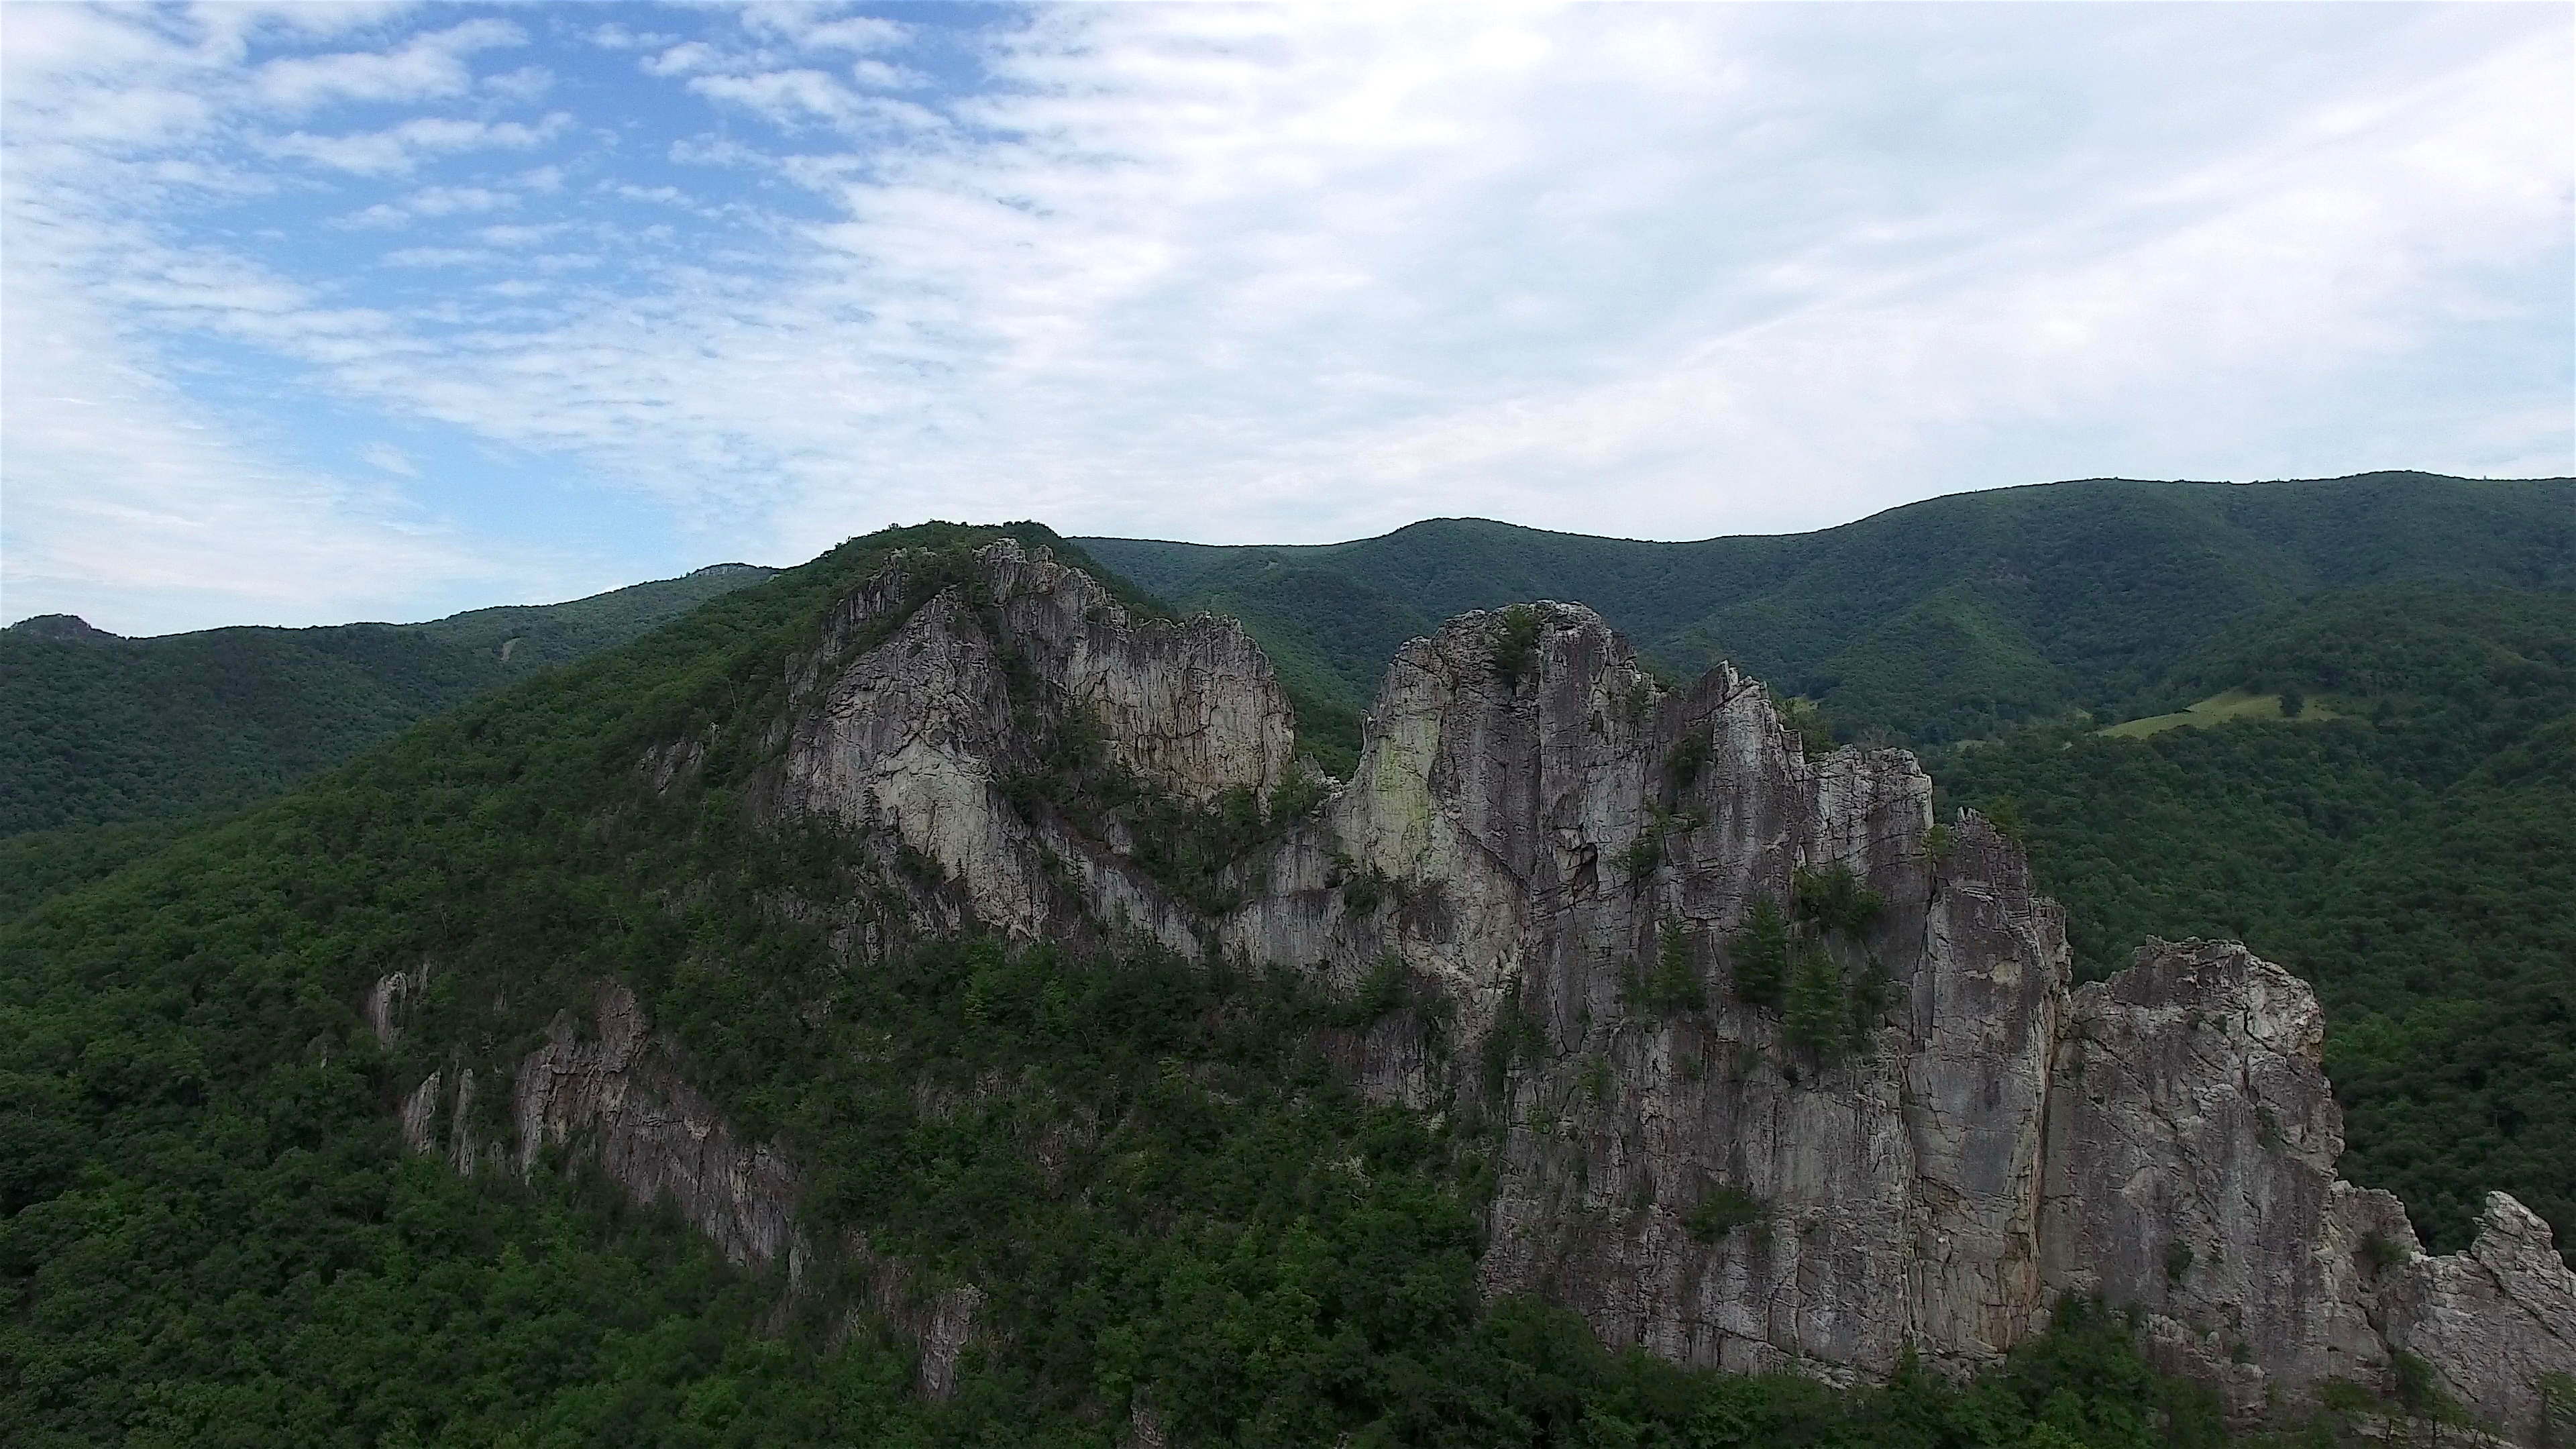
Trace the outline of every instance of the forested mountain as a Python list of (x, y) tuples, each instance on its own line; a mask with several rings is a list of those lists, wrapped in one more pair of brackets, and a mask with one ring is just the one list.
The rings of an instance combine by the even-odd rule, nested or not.
[(304, 629), (238, 627), (140, 639), (119, 639), (66, 616), (31, 618), (0, 631), (0, 834), (187, 816), (238, 809), (391, 739), (409, 726), (478, 693), (597, 652), (679, 617), (709, 598), (767, 577), (774, 570), (729, 563), (556, 605), (488, 607), (417, 625), (356, 624)]
[[(1045, 660), (988, 626), (1000, 604), (966, 551), (1005, 534), (1091, 562), (1045, 529), (927, 526), (871, 537), (409, 727), (357, 710), (396, 737), (236, 820), (154, 836), (147, 825), (21, 836), (0, 947), (0, 1416), (25, 1443), (289, 1443), (2091, 1445), (2220, 1443), (2228, 1404), (2140, 1356), (2140, 1316), (2067, 1304), (2050, 1329), (1964, 1383), (1906, 1361), (1886, 1386), (1839, 1394), (1799, 1375), (1734, 1377), (1610, 1349), (1553, 1297), (1478, 1291), (1486, 1222), (1628, 1093), (1634, 1034), (1752, 1005), (1690, 1001), (1680, 961), (1725, 998), (1737, 947), (1649, 925), (1629, 986), (1556, 1015), (1515, 994), (1456, 1074), (1557, 1101), (1501, 1122), (1478, 1096), (1398, 1107), (1353, 1085), (1400, 1041), (1432, 1064), (1473, 1021), (1419, 973), (1262, 971), (1190, 937), (1068, 926), (1034, 946), (992, 930), (998, 897), (866, 809), (843, 820), (779, 810), (833, 671), (884, 667), (878, 690), (923, 687), (976, 660), (1007, 698), (967, 708), (1028, 747), (994, 782), (1012, 817), (1062, 830), (1011, 888), (1041, 900), (1099, 876), (1076, 842), (1121, 840), (1140, 892), (1223, 913), (1311, 822), (1313, 781), (1196, 799), (1159, 794), (1041, 689)], [(2508, 1189), (2571, 1236), (2576, 977), (2576, 634), (2568, 486), (2381, 476), (2297, 485), (2074, 484), (1939, 501), (1801, 539), (1650, 546), (1443, 522), (1321, 551), (1095, 543), (1142, 587), (1113, 590), (1140, 622), (1170, 598), (1239, 608), (1292, 685), (1297, 748), (1349, 769), (1358, 715), (1394, 649), (1452, 608), (1549, 596), (1647, 612), (1665, 666), (1760, 635), (1847, 735), (1910, 727), (1942, 790), (2028, 843), (2039, 888), (2066, 899), (2078, 972), (2102, 976), (2149, 934), (2238, 936), (2317, 983), (2352, 1142), (2343, 1175), (2400, 1192), (2433, 1249), (2465, 1244), (2484, 1189)], [(642, 1001), (650, 1041), (622, 1089), (702, 1134), (709, 1182), (780, 1170), (803, 1247), (746, 1254), (761, 1204), (715, 1192), (719, 1233), (677, 1176), (648, 1207), (595, 1149), (501, 1160), (530, 1113), (525, 1062), (622, 1061), (616, 994)], [(2468, 1417), (2423, 1360), (2406, 1355), (2308, 1401), (2298, 1443), (2327, 1443), (2379, 1416)], [(1808, 1252), (1837, 1230), (1704, 1189), (1688, 1234), (1724, 1263)], [(1660, 763), (1668, 799), (1600, 880), (1647, 901), (1685, 867), (1695, 759)], [(2299, 718), (2113, 739), (2099, 725), (2230, 691), (2297, 701)], [(1456, 901), (1340, 860), (1333, 910), (1447, 926)], [(2028, 655), (2031, 691), (1977, 695), (1904, 674), (1904, 647), (1969, 671)], [(1713, 1048), (1710, 1082), (1829, 1071), (1823, 1048), (1773, 1045), (1774, 1062)], [(1784, 891), (1792, 940), (1876, 960), (1819, 922), (1868, 913)], [(443, 638), (477, 658), (538, 629), (498, 619)], [(2376, 1227), (2355, 1260), (2373, 1284), (2416, 1269)], [(1822, 1016), (1836, 1042), (1861, 1040), (1866, 972)], [(2167, 1252), (2155, 1288), (2181, 1314), (2201, 1270)], [(1560, 667), (1507, 655), (1523, 616), (1501, 615), (1494, 679)], [(1594, 1215), (1679, 1213), (1622, 1191)], [(227, 806), (285, 782), (240, 768)]]
[(1182, 608), (1204, 608), (1244, 619), (1292, 683), (1354, 710), (1371, 698), (1394, 647), (1456, 613), (1542, 597), (1582, 602), (1598, 610), (1669, 671), (1690, 676), (1720, 657), (1787, 692), (1818, 698), (1848, 734), (1881, 727), (1917, 744), (1986, 736), (2020, 719), (2081, 707), (2114, 719), (2161, 709), (2170, 671), (2235, 621), (2326, 588), (2420, 581), (2519, 589), (2576, 588), (2576, 480), (2484, 481), (2403, 472), (2256, 485), (2090, 480), (1962, 494), (1909, 505), (1818, 533), (1653, 543), (1550, 533), (1476, 519), (1427, 520), (1378, 538), (1318, 546), (1213, 546), (1102, 538), (1080, 540), (1101, 561)]

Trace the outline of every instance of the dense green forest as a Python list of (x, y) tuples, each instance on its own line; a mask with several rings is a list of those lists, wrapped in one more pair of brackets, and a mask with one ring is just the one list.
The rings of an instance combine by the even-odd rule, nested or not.
[(2147, 713), (2176, 666), (2236, 621), (2327, 588), (2422, 582), (2521, 589), (2576, 588), (2576, 480), (2492, 481), (2387, 472), (2344, 479), (2243, 485), (2091, 479), (1930, 499), (1817, 533), (1654, 543), (1551, 533), (1476, 519), (1427, 520), (1378, 538), (1320, 546), (1212, 546), (1101, 538), (1079, 540), (1102, 561), (1175, 604), (1242, 617), (1292, 680), (1354, 709), (1367, 705), (1396, 646), (1458, 613), (1544, 597), (1588, 603), (1674, 674), (1693, 676), (1720, 657), (1790, 693), (1818, 698), (1849, 734), (1883, 729), (1920, 744), (1989, 736), (2022, 719), (2084, 708), (2112, 719)]
[(315, 772), (386, 742), (412, 724), (484, 690), (590, 655), (680, 616), (707, 599), (768, 576), (769, 570), (736, 563), (555, 605), (486, 608), (423, 624), (356, 624), (306, 629), (240, 627), (125, 640), (55, 615), (21, 622), (0, 636), (0, 834), (226, 812), (274, 795)]
[[(782, 903), (843, 897), (885, 877), (864, 842), (823, 830), (754, 831), (740, 807), (761, 724), (786, 702), (778, 661), (808, 637), (823, 608), (894, 544), (959, 545), (982, 535), (936, 526), (866, 539), (618, 650), (465, 705), (290, 796), (34, 906), (0, 931), (1, 1388), (13, 1444), (1113, 1444), (1141, 1408), (1183, 1442), (1230, 1444), (2136, 1446), (2217, 1442), (2209, 1399), (2144, 1367), (2125, 1319), (2070, 1303), (2053, 1331), (1971, 1385), (1910, 1371), (1885, 1388), (1842, 1394), (1805, 1379), (1699, 1375), (1603, 1348), (1565, 1313), (1475, 1294), (1476, 1215), (1489, 1143), (1464, 1128), (1357, 1100), (1322, 1062), (1315, 1033), (1389, 1008), (1116, 941), (1012, 950), (982, 938), (904, 939), (862, 981), (843, 971), (817, 920)], [(824, 1239), (850, 1228), (940, 1280), (983, 1284), (998, 1332), (969, 1356), (950, 1402), (916, 1397), (908, 1352), (822, 1285), (802, 1296), (726, 1268), (671, 1219), (628, 1209), (580, 1170), (466, 1180), (399, 1151), (392, 1102), (455, 1042), (511, 1059), (540, 1040), (545, 1016), (604, 975), (634, 983), (687, 1067), (747, 1131), (792, 1141), (812, 1180), (802, 1213)], [(442, 964), (418, 1027), (383, 1051), (356, 1008), (374, 974), (427, 957)], [(631, 766), (644, 744), (703, 726), (715, 734), (704, 776), (661, 796)]]

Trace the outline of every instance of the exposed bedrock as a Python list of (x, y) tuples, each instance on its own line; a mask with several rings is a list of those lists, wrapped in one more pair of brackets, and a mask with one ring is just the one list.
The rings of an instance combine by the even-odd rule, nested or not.
[(650, 1050), (646, 1020), (632, 993), (621, 985), (605, 984), (589, 1022), (560, 1012), (549, 1029), (549, 1041), (518, 1064), (513, 1100), (517, 1167), (524, 1175), (548, 1146), (593, 1155), (603, 1170), (641, 1204), (668, 1200), (736, 1264), (762, 1271), (785, 1260), (791, 1283), (802, 1274), (811, 1250), (793, 1222), (798, 1176), (786, 1153), (775, 1145), (742, 1143), (714, 1106), (664, 1066)]
[(961, 881), (982, 921), (1023, 936), (1076, 915), (1124, 910), (1178, 946), (1189, 946), (1188, 925), (1123, 857), (1119, 845), (1031, 825), (1007, 798), (1011, 775), (1040, 766), (1018, 711), (1036, 707), (1084, 716), (1113, 758), (1150, 784), (1203, 806), (1236, 789), (1264, 800), (1287, 778), (1294, 714), (1265, 657), (1234, 621), (1135, 619), (1098, 581), (1006, 539), (979, 550), (975, 584), (951, 586), (922, 601), (912, 562), (901, 559), (856, 591), (835, 611), (818, 646), (796, 666), (809, 699), (792, 722), (781, 802), (785, 809), (888, 830)]
[[(761, 1273), (783, 1265), (791, 1290), (802, 1285), (816, 1260), (812, 1240), (795, 1220), (800, 1178), (788, 1153), (775, 1143), (745, 1143), (717, 1109), (675, 1072), (657, 1050), (643, 1011), (627, 987), (603, 982), (587, 1019), (568, 1011), (557, 1014), (544, 1045), (517, 1063), (511, 1100), (514, 1147), (473, 1142), (473, 1071), (462, 1069), (452, 1105), (442, 1108), (443, 1071), (432, 1071), (405, 1099), (400, 1114), (405, 1139), (416, 1152), (436, 1153), (435, 1124), (446, 1111), (450, 1164), (461, 1173), (509, 1168), (525, 1176), (548, 1150), (591, 1159), (636, 1202), (646, 1205), (667, 1201), (736, 1265)], [(975, 1333), (984, 1295), (972, 1285), (928, 1286), (902, 1259), (876, 1252), (855, 1234), (840, 1246), (837, 1268), (857, 1299), (917, 1347), (916, 1385), (933, 1399), (949, 1396), (960, 1351)]]
[[(1606, 1336), (1683, 1360), (1749, 1370), (1796, 1364), (1836, 1377), (1887, 1373), (1910, 1343), (1936, 1356), (1978, 1359), (2000, 1351), (2045, 1314), (2036, 1231), (2038, 1133), (2066, 955), (2057, 912), (2032, 897), (2019, 857), (1971, 815), (1942, 864), (1927, 855), (1931, 782), (1904, 752), (1854, 750), (1808, 760), (1762, 690), (1723, 666), (1686, 691), (1662, 690), (1600, 618), (1575, 605), (1538, 604), (1527, 664), (1508, 674), (1495, 664), (1513, 620), (1472, 614), (1402, 651), (1391, 670), (1356, 778), (1326, 812), (1333, 844), (1354, 870), (1384, 873), (1394, 902), (1364, 920), (1296, 912), (1293, 890), (1249, 911), (1232, 938), (1274, 960), (1393, 953), (1459, 1005), (1445, 1073), (1420, 1069), (1393, 1052), (1358, 1063), (1368, 1086), (1408, 1100), (1485, 1096), (1486, 1036), (1510, 1031), (1521, 1050), (1486, 1107), (1507, 1124), (1484, 1277), (1490, 1290), (1539, 1292), (1578, 1309)], [(1787, 1047), (1780, 1012), (1737, 999), (1725, 944), (1761, 899), (1788, 909), (1794, 871), (1844, 866), (1885, 904), (1864, 929), (1825, 941), (1846, 979), (1883, 975), (1882, 999), (1857, 1025), (1860, 1047), (1836, 1064)], [(1700, 1010), (1649, 1007), (1638, 987), (1676, 950), (1708, 1000)], [(1714, 1194), (1742, 1200), (1751, 1220), (1694, 1235), (1693, 1211)]]
[(2044, 1235), (2051, 1281), (2147, 1310), (2151, 1351), (2168, 1367), (2219, 1384), (2245, 1416), (2259, 1412), (2275, 1387), (2296, 1392), (2328, 1377), (2387, 1387), (2393, 1350), (2422, 1356), (2460, 1402), (2511, 1431), (2536, 1426), (2543, 1375), (2576, 1372), (2576, 1280), (2552, 1247), (2548, 1226), (2505, 1193), (2491, 1193), (2477, 1241), (2464, 1254), (2426, 1257), (2396, 1198), (2338, 1180), (2333, 1167), (2343, 1148), (2341, 1112), (2320, 1064), (2324, 1016), (2306, 984), (2233, 943), (2150, 942), (2129, 971), (2073, 993), (2049, 1114)]

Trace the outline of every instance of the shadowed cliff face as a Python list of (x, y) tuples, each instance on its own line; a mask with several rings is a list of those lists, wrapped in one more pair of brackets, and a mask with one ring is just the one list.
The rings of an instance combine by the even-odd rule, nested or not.
[[(1460, 617), (1392, 662), (1354, 779), (1233, 869), (1219, 900), (1180, 897), (1145, 866), (1127, 823), (1062, 811), (1019, 788), (1073, 729), (1144, 787), (1192, 806), (1272, 798), (1292, 776), (1290, 711), (1266, 661), (1233, 623), (1136, 621), (1093, 581), (1006, 540), (979, 553), (973, 578), (930, 591), (900, 563), (849, 597), (793, 671), (802, 704), (780, 727), (774, 810), (828, 817), (917, 851), (986, 925), (1028, 937), (1138, 930), (1177, 950), (1287, 966), (1348, 989), (1402, 979), (1401, 1004), (1325, 1046), (1371, 1095), (1487, 1125), (1500, 1163), (1481, 1275), (1490, 1291), (1532, 1291), (1580, 1311), (1603, 1337), (1689, 1363), (1879, 1378), (1911, 1348), (1938, 1363), (1977, 1364), (2039, 1329), (2061, 1291), (2143, 1308), (2160, 1359), (2222, 1386), (2246, 1414), (2329, 1376), (2384, 1382), (2394, 1348), (2422, 1355), (2460, 1398), (2513, 1427), (2529, 1421), (2539, 1374), (2576, 1370), (2576, 1281), (2549, 1250), (2546, 1226), (2499, 1194), (2476, 1249), (2452, 1259), (2423, 1257), (2396, 1201), (2336, 1180), (2342, 1123), (2316, 1058), (2323, 1021), (2306, 986), (2231, 944), (2153, 942), (2130, 973), (2070, 994), (2060, 912), (2033, 892), (2022, 852), (1972, 813), (1935, 833), (1929, 780), (1903, 751), (1803, 752), (1763, 689), (1723, 666), (1684, 690), (1661, 687), (1597, 615), (1560, 603)], [(510, 1083), (522, 1171), (541, 1140), (591, 1152), (639, 1197), (669, 1196), (741, 1262), (797, 1261), (812, 1251), (793, 1222), (795, 1166), (774, 1148), (739, 1145), (710, 1107), (655, 1061), (630, 998), (604, 992), (595, 1041), (562, 1027)], [(1762, 987), (1745, 932), (1766, 911), (1782, 919), (1795, 982)], [(433, 1077), (404, 1115), (427, 1151), (443, 1086)], [(973, 1304), (923, 1329), (952, 1361)], [(643, 762), (658, 783), (691, 766), (683, 747)], [(393, 984), (371, 1004), (385, 1031), (408, 988)], [(462, 1167), (491, 1156), (462, 1139), (445, 1147)]]

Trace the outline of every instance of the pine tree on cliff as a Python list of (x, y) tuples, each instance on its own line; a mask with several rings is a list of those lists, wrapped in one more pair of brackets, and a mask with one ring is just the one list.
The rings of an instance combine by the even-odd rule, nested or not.
[(1778, 905), (1768, 897), (1756, 899), (1744, 926), (1730, 939), (1729, 946), (1736, 995), (1744, 1001), (1762, 1005), (1777, 1005), (1787, 976), (1790, 938), (1787, 922)]
[(1831, 1063), (1842, 1055), (1845, 1018), (1845, 986), (1840, 968), (1820, 945), (1806, 944), (1798, 950), (1788, 987), (1784, 1015), (1785, 1036), (1792, 1047), (1812, 1053), (1820, 1063)]

